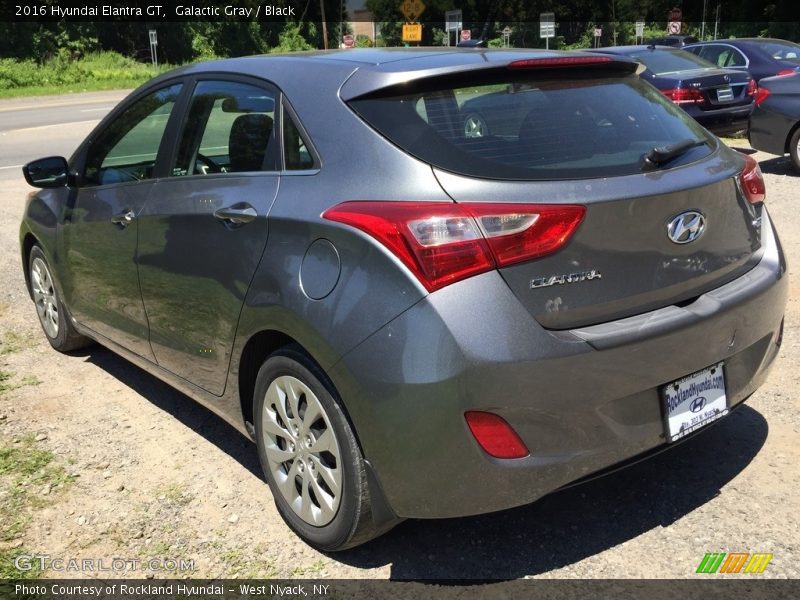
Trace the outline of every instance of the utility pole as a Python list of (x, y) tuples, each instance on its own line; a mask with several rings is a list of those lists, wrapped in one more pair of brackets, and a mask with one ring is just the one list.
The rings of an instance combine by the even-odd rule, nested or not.
[(718, 36), (719, 15), (720, 11), (720, 4), (718, 3), (716, 7), (716, 15), (714, 31), (714, 40), (716, 40)]
[(700, 41), (704, 41), (705, 34), (706, 16), (706, 8), (707, 0), (703, 0), (702, 23), (701, 28), (701, 32)]
[(324, 0), (320, 0), (321, 17), (322, 21), (323, 37), (323, 46), (325, 50), (328, 50), (328, 42), (327, 27), (325, 11), (324, 4)]

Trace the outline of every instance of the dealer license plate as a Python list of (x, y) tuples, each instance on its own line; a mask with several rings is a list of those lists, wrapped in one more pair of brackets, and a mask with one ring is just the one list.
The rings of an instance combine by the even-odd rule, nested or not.
[(667, 441), (673, 442), (726, 415), (729, 411), (726, 398), (723, 362), (710, 367), (669, 384), (662, 389), (662, 398), (665, 409)]

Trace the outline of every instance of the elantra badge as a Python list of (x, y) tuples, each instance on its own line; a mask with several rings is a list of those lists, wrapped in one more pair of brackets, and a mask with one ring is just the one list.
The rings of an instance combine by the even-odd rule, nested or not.
[(558, 285), (577, 283), (597, 279), (601, 279), (602, 275), (598, 270), (592, 270), (559, 275), (554, 275), (547, 277), (541, 277), (535, 278), (530, 281), (530, 289), (533, 289)]
[(701, 236), (705, 229), (706, 221), (704, 215), (697, 211), (687, 211), (676, 216), (668, 223), (667, 228), (668, 237), (673, 243), (680, 244), (686, 244), (695, 240)]

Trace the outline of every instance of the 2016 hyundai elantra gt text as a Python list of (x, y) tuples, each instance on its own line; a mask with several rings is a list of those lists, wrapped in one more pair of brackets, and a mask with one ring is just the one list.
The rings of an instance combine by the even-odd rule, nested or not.
[[(435, 518), (479, 514), (529, 503), (571, 482), (683, 439), (734, 410), (763, 382), (780, 346), (788, 286), (784, 257), (764, 203), (765, 187), (757, 162), (727, 148), (636, 74), (640, 65), (623, 56), (527, 51), (350, 50), (337, 52), (242, 58), (193, 65), (162, 75), (135, 91), (102, 121), (69, 160), (49, 156), (22, 169), (29, 183), (42, 189), (29, 197), (20, 234), (26, 280), (45, 334), (58, 351), (98, 341), (206, 406), (254, 441), (278, 509), (290, 527), (312, 546), (331, 551), (369, 541), (404, 518)], [(469, 113), (470, 101), (490, 94), (481, 128)]]

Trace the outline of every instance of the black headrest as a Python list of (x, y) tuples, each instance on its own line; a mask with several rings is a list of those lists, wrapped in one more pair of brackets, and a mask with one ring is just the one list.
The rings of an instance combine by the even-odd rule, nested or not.
[(251, 113), (242, 115), (236, 118), (231, 128), (229, 139), (229, 154), (230, 164), (229, 171), (234, 172), (255, 171), (263, 169), (266, 150), (273, 124), (272, 118), (264, 114)]

